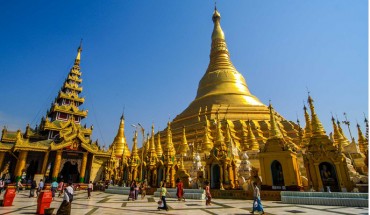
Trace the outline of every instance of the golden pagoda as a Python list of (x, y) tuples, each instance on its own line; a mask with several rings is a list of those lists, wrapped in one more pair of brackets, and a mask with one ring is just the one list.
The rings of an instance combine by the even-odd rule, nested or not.
[[(259, 169), (259, 163), (258, 154), (260, 146), (263, 146), (269, 135), (269, 121), (270, 117), (268, 107), (264, 104), (255, 96), (250, 91), (244, 78), (232, 64), (226, 42), (225, 35), (221, 27), (221, 16), (215, 7), (212, 18), (214, 26), (211, 39), (212, 41), (209, 65), (199, 84), (196, 97), (184, 111), (175, 117), (171, 123), (172, 141), (176, 148), (181, 144), (183, 136), (181, 128), (186, 127), (186, 136), (188, 143), (200, 147), (195, 147), (195, 153), (203, 153), (208, 156), (214, 147), (224, 147), (227, 154), (227, 147), (224, 140), (219, 139), (230, 130), (230, 137), (237, 150), (241, 149), (249, 137), (251, 145), (247, 152), (253, 166)], [(276, 112), (276, 122), (286, 137), (285, 138), (300, 146), (300, 138), (298, 132), (299, 127), (294, 123), (285, 119)], [(163, 140), (167, 135), (167, 128), (156, 134)], [(184, 164), (187, 170), (192, 166), (191, 159), (186, 158)], [(247, 121), (252, 132), (248, 135), (246, 121)], [(162, 146), (166, 147), (166, 141), (161, 141)], [(240, 162), (238, 156), (235, 156), (235, 161)], [(206, 162), (202, 160), (204, 167)], [(221, 153), (222, 149), (217, 148)], [(192, 156), (189, 152), (187, 156)], [(218, 117), (223, 120), (216, 119)]]

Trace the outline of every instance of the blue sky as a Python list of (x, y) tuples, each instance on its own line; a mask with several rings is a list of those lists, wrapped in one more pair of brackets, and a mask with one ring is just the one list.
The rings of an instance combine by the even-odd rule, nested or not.
[[(120, 1), (111, 1), (0, 1), (0, 8), (0, 92), (0, 126), (7, 125), (9, 129), (25, 129), (27, 122), (34, 126), (46, 112), (73, 64), (79, 42), (83, 37), (83, 51), (81, 59), (81, 67), (84, 90), (82, 94), (86, 99), (84, 107), (89, 110), (89, 116), (84, 122), (88, 125), (94, 124), (93, 139), (99, 139), (100, 143), (109, 145), (113, 141), (123, 109), (125, 110), (127, 140), (131, 146), (133, 129), (130, 124), (141, 123), (148, 132), (153, 121), (157, 130), (165, 128), (167, 121), (183, 111), (195, 97), (198, 84), (208, 65), (213, 24), (211, 19), (215, 1), (185, 1)], [(239, 1), (231, 0), (217, 2), (232, 62), (246, 80), (251, 92), (266, 104), (271, 100), (276, 110), (288, 120), (296, 121), (297, 116), (304, 125), (302, 106), (307, 97), (307, 87), (315, 101), (316, 110), (328, 134), (331, 130), (331, 112), (344, 121), (343, 112), (347, 112), (353, 132), (357, 138), (356, 119), (364, 129), (364, 113), (368, 116), (368, 4), (366, 0), (313, 0), (307, 1), (285, 0), (258, 0)]]

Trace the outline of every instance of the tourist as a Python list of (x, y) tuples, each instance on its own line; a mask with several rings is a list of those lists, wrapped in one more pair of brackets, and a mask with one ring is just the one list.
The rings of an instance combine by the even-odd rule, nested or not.
[(141, 199), (144, 199), (146, 195), (147, 184), (145, 180), (142, 184), (141, 189)]
[(252, 206), (253, 208), (251, 212), (251, 214), (254, 214), (255, 211), (260, 212), (263, 214), (264, 214), (264, 212), (260, 197), (260, 192), (256, 182), (253, 182), (254, 190), (254, 197), (253, 206)]
[(4, 182), (1, 178), (0, 181), (0, 193), (1, 195), (3, 188), (4, 190)]
[(69, 186), (64, 189), (64, 192), (63, 201), (60, 206), (58, 210), (56, 215), (70, 215), (71, 213), (71, 204), (73, 200), (73, 189), (72, 184), (73, 183), (69, 182)]
[(205, 185), (206, 201), (206, 206), (210, 206), (211, 204), (212, 197), (210, 191), (209, 182), (207, 181), (206, 180)]
[(93, 191), (93, 185), (91, 180), (88, 185), (88, 198), (89, 200), (91, 196), (91, 192)]
[(43, 179), (40, 179), (40, 183), (39, 181), (37, 192), (36, 191), (37, 197), (43, 188), (44, 186), (44, 184)]
[(161, 189), (160, 196), (163, 206), (164, 207), (160, 207), (156, 208), (159, 209), (157, 210), (164, 209), (167, 211), (169, 210), (166, 203), (166, 194), (170, 195), (169, 194), (167, 191), (166, 186), (166, 182), (163, 182)]
[(57, 190), (59, 191), (58, 197), (61, 197), (62, 193), (63, 195), (63, 190), (64, 184), (63, 179), (59, 182)]
[(177, 190), (176, 194), (178, 199), (178, 201), (182, 201), (182, 199), (185, 203), (184, 192), (183, 183), (179, 178), (176, 180), (177, 186)]
[(56, 181), (56, 180), (54, 180), (51, 185), (52, 197), (54, 201), (56, 190), (57, 192), (58, 184)]
[(23, 189), (23, 186), (21, 182), (21, 179), (19, 179), (16, 184), (16, 189), (18, 194), (19, 192), (19, 191), (22, 187)]
[(34, 197), (35, 197), (35, 190), (37, 186), (36, 180), (33, 180), (32, 184), (31, 182), (30, 193), (29, 198)]
[(132, 201), (136, 200), (135, 199), (135, 187), (136, 185), (135, 180), (131, 182), (129, 195), (128, 198), (128, 202), (131, 197)]
[(134, 191), (135, 189), (135, 200), (137, 200), (138, 199), (139, 189), (141, 185), (140, 186), (140, 181), (137, 185), (135, 181)]

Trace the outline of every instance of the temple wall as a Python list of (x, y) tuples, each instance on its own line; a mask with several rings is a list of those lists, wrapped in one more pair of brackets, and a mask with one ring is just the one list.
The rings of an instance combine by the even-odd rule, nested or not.
[(92, 181), (94, 183), (100, 181), (98, 180), (102, 180), (103, 179), (99, 177), (102, 175), (102, 174), (104, 170), (104, 161), (100, 159), (96, 158), (93, 158), (92, 164), (91, 166), (90, 177), (89, 181)]

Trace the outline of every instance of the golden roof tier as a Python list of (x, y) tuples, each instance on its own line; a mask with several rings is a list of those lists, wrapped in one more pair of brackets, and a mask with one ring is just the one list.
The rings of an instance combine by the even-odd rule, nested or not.
[(119, 130), (118, 128), (117, 134), (111, 146), (112, 148), (114, 145), (115, 149), (115, 156), (119, 158), (124, 157), (129, 157), (130, 155), (131, 154), (129, 149), (128, 148), (128, 143), (127, 145), (124, 129), (124, 115), (122, 114), (120, 121)]

